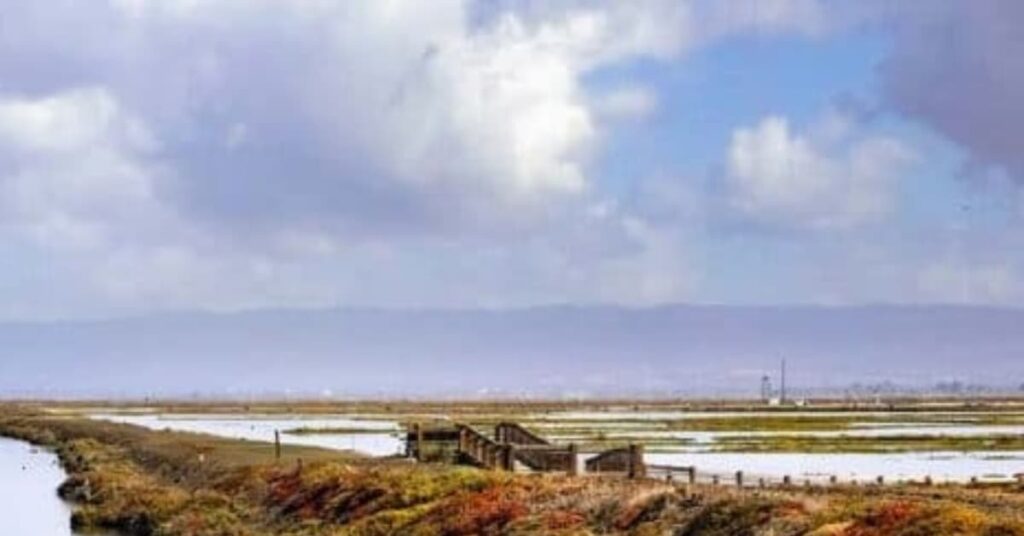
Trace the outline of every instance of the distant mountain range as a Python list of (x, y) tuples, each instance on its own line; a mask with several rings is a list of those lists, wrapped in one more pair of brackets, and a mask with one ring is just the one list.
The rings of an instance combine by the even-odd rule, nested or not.
[(1024, 310), (954, 306), (754, 307), (676, 305), (638, 309), (603, 306), (560, 306), (501, 311), (301, 310), (273, 310), (224, 314), (183, 313), (114, 320), (0, 323), (0, 394), (46, 396), (166, 396), (196, 393), (218, 396), (277, 394), (352, 396), (655, 395), (757, 394), (762, 374), (770, 374), (777, 384), (779, 359), (787, 358), (791, 389), (835, 389), (856, 383), (887, 383), (920, 387), (948, 381), (1007, 386), (1024, 383)]

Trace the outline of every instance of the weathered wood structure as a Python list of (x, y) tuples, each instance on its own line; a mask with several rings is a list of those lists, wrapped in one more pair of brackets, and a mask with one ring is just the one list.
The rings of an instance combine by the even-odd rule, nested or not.
[[(447, 450), (453, 455), (445, 457), (434, 456), (430, 458), (478, 466), (483, 468), (513, 471), (563, 472), (570, 475), (576, 475), (580, 469), (578, 449), (575, 444), (557, 445), (513, 422), (501, 422), (496, 425), (492, 437), (469, 425), (460, 424), (439, 428), (426, 429), (418, 423), (410, 425), (406, 438), (407, 455), (420, 461), (428, 460), (426, 452), (446, 452), (445, 444), (455, 445)], [(599, 454), (598, 458), (604, 461), (594, 465), (587, 461), (588, 472), (623, 472), (632, 478), (645, 475), (642, 446), (634, 445), (627, 449), (629, 462), (615, 464), (619, 458), (618, 449)]]
[(591, 472), (621, 472), (632, 478), (642, 477), (646, 475), (646, 467), (643, 460), (643, 445), (631, 444), (629, 446), (605, 451), (591, 458), (586, 461), (586, 471)]

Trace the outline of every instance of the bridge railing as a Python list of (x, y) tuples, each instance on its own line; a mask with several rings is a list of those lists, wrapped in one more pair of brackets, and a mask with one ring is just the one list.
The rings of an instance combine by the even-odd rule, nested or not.
[(470, 426), (459, 423), (456, 427), (458, 434), (458, 451), (472, 463), (488, 469), (499, 469), (512, 470), (513, 462), (510, 445), (499, 443)]
[(642, 477), (646, 475), (646, 466), (643, 460), (643, 445), (631, 444), (626, 447), (611, 449), (602, 452), (586, 461), (586, 470), (593, 473), (610, 472), (624, 473), (631, 478)]
[(550, 445), (549, 441), (514, 422), (500, 422), (495, 427), (495, 438), (498, 443), (508, 443), (518, 445)]
[(513, 459), (533, 470), (546, 472), (555, 471), (562, 471), (572, 475), (578, 474), (578, 466), (579, 454), (575, 444), (569, 444), (564, 446), (552, 445), (512, 445), (512, 455)]

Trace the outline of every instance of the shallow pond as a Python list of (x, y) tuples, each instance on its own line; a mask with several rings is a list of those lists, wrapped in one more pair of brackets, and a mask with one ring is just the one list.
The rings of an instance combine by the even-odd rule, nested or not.
[(1003, 481), (1013, 479), (1015, 474), (1024, 472), (1024, 452), (927, 452), (876, 454), (846, 453), (832, 454), (770, 453), (734, 453), (680, 452), (676, 453), (647, 453), (644, 460), (649, 464), (696, 466), (699, 476), (719, 475), (725, 483), (739, 470), (752, 479), (762, 477), (776, 482), (786, 475), (791, 476), (796, 484), (807, 479), (821, 484), (834, 475), (842, 482), (870, 482), (880, 475), (889, 481), (908, 480), (920, 481), (929, 476), (936, 482), (967, 482), (973, 477), (986, 481)]
[(0, 437), (0, 506), (0, 535), (62, 536), (70, 535), (70, 507), (56, 495), (56, 490), (65, 477), (55, 455), (47, 451), (38, 449), (23, 442)]
[[(238, 439), (273, 442), (275, 430), (281, 432), (280, 436), (282, 444), (313, 446), (341, 450), (352, 450), (374, 456), (387, 456), (404, 452), (404, 443), (399, 425), (393, 421), (356, 419), (348, 416), (291, 416), (250, 414), (246, 416), (206, 414), (202, 415), (120, 414), (93, 414), (91, 418), (136, 425), (155, 430), (171, 429), (177, 431), (201, 433)], [(355, 433), (313, 433), (295, 434), (286, 432), (297, 428), (318, 429), (347, 429), (360, 430)]]

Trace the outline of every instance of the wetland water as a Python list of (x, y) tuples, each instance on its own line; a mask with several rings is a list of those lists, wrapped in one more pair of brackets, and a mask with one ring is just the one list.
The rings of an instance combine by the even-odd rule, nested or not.
[(56, 490), (65, 477), (58, 463), (55, 455), (45, 450), (37, 449), (26, 443), (0, 437), (0, 535), (60, 536), (71, 535), (69, 506), (57, 496)]
[[(982, 480), (1007, 480), (1024, 471), (1024, 451), (929, 451), (889, 453), (738, 453), (714, 452), (716, 439), (740, 436), (811, 436), (828, 437), (855, 436), (882, 437), (892, 435), (934, 436), (986, 436), (1024, 433), (1023, 424), (999, 426), (959, 422), (966, 417), (985, 417), (984, 413), (952, 415), (935, 420), (940, 414), (930, 413), (931, 421), (859, 422), (854, 419), (880, 416), (907, 418), (905, 414), (868, 413), (840, 414), (851, 417), (851, 428), (841, 431), (728, 432), (663, 430), (658, 420), (683, 420), (704, 417), (728, 417), (734, 414), (659, 412), (639, 415), (633, 412), (606, 411), (543, 415), (543, 421), (524, 422), (544, 436), (559, 442), (585, 441), (586, 437), (558, 433), (566, 424), (611, 438), (622, 434), (642, 443), (647, 438), (662, 441), (649, 447), (646, 457), (649, 464), (694, 465), (701, 476), (719, 475), (725, 480), (741, 469), (748, 477), (780, 481), (786, 474), (797, 480), (827, 481), (832, 474), (845, 482), (852, 480), (867, 482), (881, 475), (888, 480), (919, 480), (929, 476), (938, 481), (964, 482), (976, 477)], [(398, 421), (355, 415), (315, 416), (179, 414), (142, 413), (138, 414), (94, 414), (94, 418), (139, 425), (152, 429), (170, 429), (260, 441), (273, 441), (273, 430), (281, 430), (281, 443), (353, 450), (376, 456), (395, 455), (404, 449)], [(294, 434), (286, 432), (298, 428), (334, 430), (330, 433)], [(761, 414), (743, 413), (734, 416), (748, 418)], [(779, 416), (765, 412), (764, 416)]]
[[(136, 425), (155, 430), (169, 429), (178, 431), (202, 433), (224, 437), (257, 441), (273, 442), (275, 430), (279, 431), (282, 444), (322, 447), (339, 450), (352, 450), (375, 456), (387, 456), (402, 453), (404, 445), (399, 424), (393, 421), (355, 419), (349, 416), (325, 416), (321, 417), (265, 415), (249, 415), (245, 416), (208, 414), (198, 415), (176, 414), (172, 415), (150, 414), (94, 414), (91, 418)], [(313, 430), (359, 430), (354, 433), (312, 433), (296, 434), (287, 432), (298, 428), (305, 428)]]

